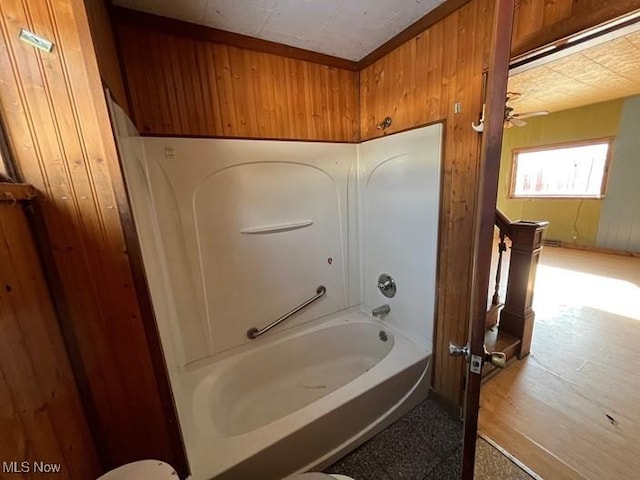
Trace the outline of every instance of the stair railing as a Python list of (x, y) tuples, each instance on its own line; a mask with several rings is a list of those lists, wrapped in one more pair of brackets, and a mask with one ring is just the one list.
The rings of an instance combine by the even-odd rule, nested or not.
[(495, 320), (497, 321), (497, 311), (501, 303), (499, 292), (501, 279), (503, 254), (507, 248), (505, 240), (507, 236), (511, 241), (511, 252), (504, 305), (499, 315), (499, 329), (519, 339), (520, 343), (518, 358), (522, 358), (529, 354), (534, 323), (535, 314), (532, 308), (536, 271), (542, 246), (543, 235), (549, 224), (545, 221), (537, 222), (517, 220), (512, 222), (501, 210), (496, 209), (495, 225), (499, 228), (498, 259), (495, 287), (491, 303), (492, 307), (490, 311), (495, 311)]

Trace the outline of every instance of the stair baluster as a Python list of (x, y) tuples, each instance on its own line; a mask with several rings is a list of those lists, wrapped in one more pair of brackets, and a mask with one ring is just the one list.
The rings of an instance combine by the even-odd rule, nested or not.
[(506, 235), (501, 229), (499, 235), (500, 241), (498, 244), (498, 255), (497, 268), (495, 280), (495, 284), (494, 293), (492, 299), (492, 306), (498, 305), (501, 303), (499, 294), (502, 270), (502, 266), (503, 254), (507, 249), (505, 239)]

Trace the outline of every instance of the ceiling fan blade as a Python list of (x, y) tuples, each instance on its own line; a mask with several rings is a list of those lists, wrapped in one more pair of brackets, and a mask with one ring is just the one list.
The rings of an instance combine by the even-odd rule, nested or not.
[(543, 110), (539, 111), (529, 112), (519, 113), (513, 114), (512, 117), (521, 119), (526, 118), (537, 116), (539, 116), (548, 115), (550, 112), (546, 110)]
[(513, 123), (508, 119), (506, 119), (503, 123), (503, 127), (508, 129), (509, 128), (513, 127)]
[(513, 118), (513, 117), (509, 119), (509, 122), (518, 127), (521, 127), (527, 125), (527, 122), (518, 118)]

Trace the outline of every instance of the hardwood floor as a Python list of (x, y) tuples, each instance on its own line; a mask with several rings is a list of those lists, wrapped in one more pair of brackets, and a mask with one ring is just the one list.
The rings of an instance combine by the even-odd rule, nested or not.
[(483, 385), (479, 425), (480, 431), (545, 479), (607, 479), (640, 478), (640, 357), (637, 352), (640, 344), (640, 258), (620, 256), (567, 249), (546, 247), (542, 254), (536, 285), (534, 305), (536, 320), (531, 354), (526, 359), (516, 362)]

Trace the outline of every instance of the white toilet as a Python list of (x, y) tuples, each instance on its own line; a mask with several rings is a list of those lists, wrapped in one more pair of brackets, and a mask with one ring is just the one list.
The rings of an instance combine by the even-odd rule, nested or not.
[[(180, 480), (176, 472), (169, 464), (156, 460), (142, 460), (123, 465), (101, 476), (96, 480)], [(313, 473), (304, 473), (289, 477), (285, 480), (355, 480), (350, 477), (343, 475), (335, 474)]]

